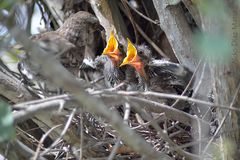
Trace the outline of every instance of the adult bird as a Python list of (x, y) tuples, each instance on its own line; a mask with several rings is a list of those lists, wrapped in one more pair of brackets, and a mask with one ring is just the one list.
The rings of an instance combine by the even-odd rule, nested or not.
[(183, 90), (187, 85), (190, 79), (191, 79), (192, 73), (185, 67), (179, 64), (174, 63), (164, 60), (160, 60), (154, 59), (151, 55), (150, 51), (145, 46), (141, 45), (136, 48), (128, 38), (128, 44), (126, 57), (124, 58), (122, 63), (121, 63), (120, 67), (127, 65), (129, 65), (135, 69), (138, 79), (138, 85), (137, 83), (138, 90), (143, 91), (153, 91), (167, 93), (177, 94), (181, 94)]
[[(94, 58), (95, 53), (88, 48), (94, 48), (95, 44), (94, 37), (94, 33), (101, 27), (97, 18), (93, 15), (84, 11), (80, 11), (70, 16), (61, 27), (55, 31), (51, 31), (35, 35), (29, 38), (39, 44), (40, 48), (44, 51), (38, 54), (46, 54), (46, 59), (53, 58), (57, 58), (65, 68), (66, 67), (73, 75), (77, 76), (79, 71), (79, 67), (83, 61), (84, 57), (90, 57)], [(32, 63), (31, 56), (28, 55), (32, 53), (27, 53), (19, 65), (19, 70), (23, 72), (24, 71), (29, 70), (32, 74), (32, 76), (28, 76), (31, 78), (34, 77), (38, 79), (38, 77), (42, 78), (41, 75), (41, 66)]]

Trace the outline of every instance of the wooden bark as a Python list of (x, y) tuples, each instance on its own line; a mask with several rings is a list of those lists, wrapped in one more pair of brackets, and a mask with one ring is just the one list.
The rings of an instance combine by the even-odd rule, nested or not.
[(197, 6), (194, 4), (196, 3), (194, 3), (190, 0), (182, 0), (182, 1), (186, 7), (189, 11), (191, 15), (195, 21), (199, 28), (200, 26), (201, 28), (201, 23), (202, 25), (200, 16)]
[(117, 36), (118, 40), (123, 44), (127, 43), (125, 39), (128, 37), (128, 32), (122, 16), (118, 7), (118, 1), (116, 0), (107, 0), (109, 1), (103, 0), (96, 1), (94, 0), (90, 0), (90, 2), (95, 14), (99, 20), (101, 25), (103, 26), (106, 32), (106, 38), (107, 40), (109, 36), (111, 31), (114, 31)]
[(158, 14), (160, 22), (160, 26), (165, 33), (168, 39), (177, 58), (180, 63), (184, 65), (191, 70), (192, 70), (193, 72), (197, 65), (197, 59), (195, 58), (194, 51), (192, 47), (192, 32), (184, 16), (184, 14), (180, 6), (178, 5), (168, 5), (168, 0), (153, 0), (154, 5)]
[[(195, 80), (193, 84), (193, 89), (194, 93), (192, 97), (203, 100), (208, 101), (208, 96), (211, 92), (212, 88), (212, 78), (208, 62), (200, 56), (196, 56), (197, 54), (194, 50), (193, 42), (192, 38), (194, 33), (192, 32), (180, 5), (181, 4), (169, 5), (168, 0), (153, 0), (156, 9), (159, 17), (160, 23), (160, 27), (162, 28), (166, 35), (179, 62), (190, 69), (191, 71), (195, 71), (196, 67), (201, 59), (201, 63), (197, 69), (195, 75)], [(210, 123), (211, 118), (211, 114), (209, 108), (212, 106), (200, 105), (202, 104), (198, 104), (191, 106), (195, 113), (198, 117), (202, 117), (206, 121)], [(183, 1), (187, 8), (199, 27), (199, 28), (203, 28), (201, 21), (200, 15), (197, 9), (198, 6), (194, 3), (194, 4), (189, 1)], [(202, 132), (195, 135), (195, 140), (201, 140), (201, 138), (205, 138), (209, 137), (210, 127), (205, 125), (204, 126), (200, 125), (194, 123), (192, 126), (195, 127), (194, 130), (199, 130)], [(200, 154), (200, 152), (204, 148), (200, 146), (195, 148), (195, 152)]]
[[(224, 12), (228, 19), (222, 19), (222, 17), (216, 15), (211, 17), (199, 9), (202, 23), (202, 27), (205, 34), (209, 34), (209, 33), (217, 35), (217, 34), (224, 35), (227, 37), (232, 37), (231, 42), (233, 51), (230, 51), (228, 54), (230, 61), (224, 61), (224, 58), (220, 57), (217, 61), (212, 61), (210, 66), (211, 70), (211, 74), (213, 78), (213, 89), (216, 103), (232, 106), (239, 107), (240, 103), (239, 90), (240, 74), (239, 70), (240, 66), (240, 62), (239, 43), (238, 45), (239, 37), (233, 37), (238, 31), (233, 24), (239, 25), (239, 22), (233, 17), (240, 12), (240, 10), (233, 0), (227, 0), (225, 1), (221, 1), (218, 3), (224, 3), (221, 5), (224, 5), (226, 10), (228, 9), (228, 12), (225, 11), (219, 11), (219, 15)], [(239, 146), (240, 140), (240, 127), (239, 129), (240, 121), (240, 114), (239, 112), (223, 110), (217, 110), (217, 117), (220, 123), (223, 122), (223, 125), (220, 132), (220, 138), (217, 139), (222, 143), (223, 148), (222, 159), (234, 159), (238, 158), (239, 153), (237, 153), (238, 148), (233, 147), (231, 152), (226, 151), (224, 147), (226, 141), (230, 141), (231, 146)], [(204, 2), (206, 6), (209, 1), (202, 1), (197, 3), (199, 8)], [(211, 8), (215, 11), (219, 8)]]

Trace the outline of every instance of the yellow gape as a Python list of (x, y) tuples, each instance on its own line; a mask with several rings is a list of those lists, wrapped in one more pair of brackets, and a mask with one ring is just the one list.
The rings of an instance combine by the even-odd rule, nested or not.
[(127, 54), (122, 63), (120, 66), (120, 67), (125, 65), (129, 65), (135, 68), (138, 73), (143, 77), (146, 79), (147, 79), (147, 78), (144, 67), (145, 66), (143, 62), (141, 60), (137, 53), (137, 49), (136, 48), (129, 39), (127, 39), (128, 41)]
[(119, 62), (121, 59), (120, 52), (118, 48), (118, 42), (116, 38), (115, 37), (113, 32), (111, 32), (106, 46), (104, 50), (103, 51), (102, 55), (106, 55), (112, 60), (114, 64), (119, 64)]

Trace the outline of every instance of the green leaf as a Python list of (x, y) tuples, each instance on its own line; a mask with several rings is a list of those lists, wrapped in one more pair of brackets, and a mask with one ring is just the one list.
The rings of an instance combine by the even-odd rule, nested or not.
[(9, 105), (5, 103), (1, 102), (0, 103), (0, 142), (2, 142), (10, 140), (14, 138), (15, 136), (15, 130), (13, 126), (13, 119), (11, 110)]

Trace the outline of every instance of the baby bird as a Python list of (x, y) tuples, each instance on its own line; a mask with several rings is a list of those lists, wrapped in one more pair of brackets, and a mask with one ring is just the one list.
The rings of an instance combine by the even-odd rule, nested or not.
[(143, 46), (139, 46), (136, 48), (128, 38), (128, 43), (127, 52), (126, 56), (120, 66), (130, 65), (131, 67), (135, 69), (136, 73), (136, 75), (138, 78), (138, 84), (135, 86), (141, 91), (151, 91), (167, 93), (176, 94), (181, 94), (191, 78), (192, 73), (185, 67), (179, 64), (174, 63), (164, 60), (159, 60), (152, 58), (149, 50)]
[(119, 68), (119, 66), (123, 58), (123, 52), (121, 52), (119, 48), (119, 44), (116, 38), (115, 37), (113, 32), (111, 32), (111, 33), (106, 46), (102, 53), (103, 54), (95, 59), (96, 68), (102, 68), (102, 71), (104, 76), (105, 84), (107, 88), (111, 88), (116, 86), (122, 82), (125, 78), (124, 72), (122, 68)]

